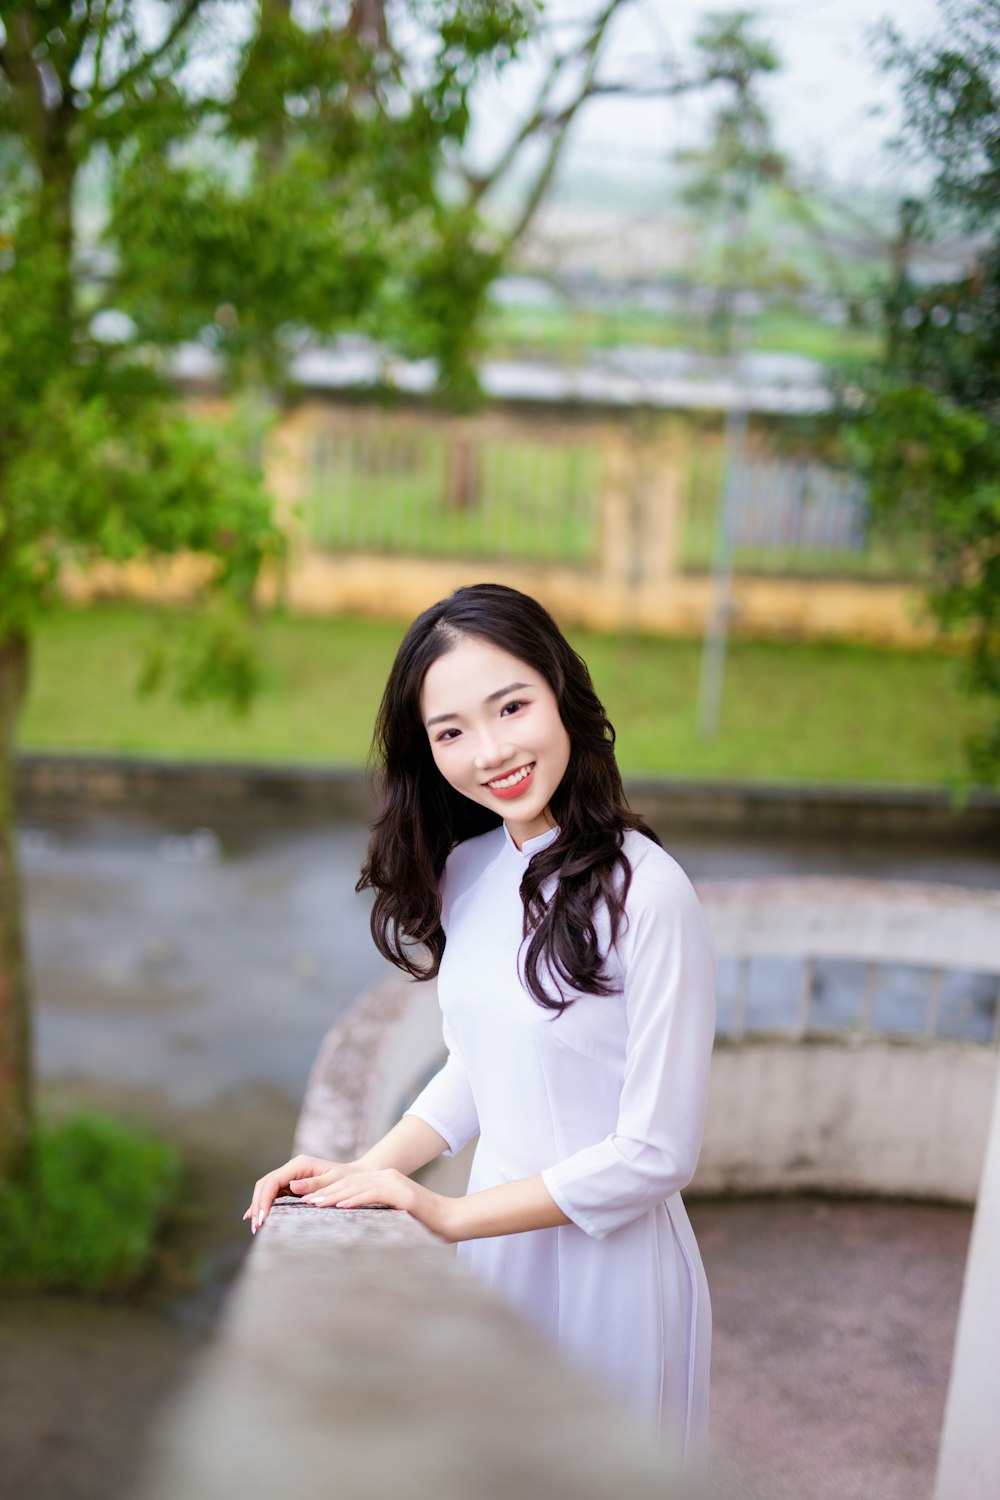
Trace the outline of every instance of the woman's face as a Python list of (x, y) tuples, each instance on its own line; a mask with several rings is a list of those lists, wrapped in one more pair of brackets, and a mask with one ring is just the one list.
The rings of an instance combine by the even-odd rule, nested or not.
[(436, 767), (457, 792), (501, 815), (517, 845), (555, 825), (548, 806), (568, 767), (571, 747), (554, 692), (540, 673), (515, 656), (478, 637), (464, 636), (428, 669), (421, 688), (420, 708)]

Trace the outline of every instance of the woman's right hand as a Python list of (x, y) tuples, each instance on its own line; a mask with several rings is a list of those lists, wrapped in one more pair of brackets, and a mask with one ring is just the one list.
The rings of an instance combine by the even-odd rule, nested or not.
[(318, 1190), (330, 1182), (358, 1169), (356, 1163), (339, 1163), (313, 1156), (300, 1154), (258, 1180), (255, 1186), (250, 1205), (242, 1217), (250, 1220), (251, 1231), (255, 1234), (265, 1221), (275, 1199), (284, 1188), (298, 1196)]

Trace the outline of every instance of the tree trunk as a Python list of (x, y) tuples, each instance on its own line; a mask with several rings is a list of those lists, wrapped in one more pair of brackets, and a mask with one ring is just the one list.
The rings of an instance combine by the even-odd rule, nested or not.
[(64, 358), (73, 359), (75, 299), (73, 277), (74, 237), (73, 210), (77, 166), (67, 127), (52, 129), (45, 154), (40, 163), (42, 180), (39, 198), (39, 222), (37, 228), (40, 243), (51, 247), (52, 254), (49, 264), (50, 284), (47, 288), (52, 307), (59, 320), (54, 326), (62, 329), (64, 341)]
[(904, 333), (904, 318), (914, 294), (914, 285), (911, 278), (911, 265), (918, 238), (921, 212), (919, 204), (914, 199), (904, 198), (899, 206), (899, 225), (897, 235), (890, 247), (890, 277), (885, 303), (885, 365), (890, 373), (898, 373)]
[(17, 721), (27, 690), (29, 657), (27, 637), (17, 631), (0, 640), (0, 1181), (26, 1180), (33, 1168), (33, 1117), (30, 995), (22, 919), (22, 903), (14, 818), (14, 743)]
[(463, 435), (452, 436), (448, 452), (447, 483), (447, 502), (449, 509), (461, 511), (472, 510), (478, 502), (480, 490), (480, 470), (481, 444), (476, 438)]

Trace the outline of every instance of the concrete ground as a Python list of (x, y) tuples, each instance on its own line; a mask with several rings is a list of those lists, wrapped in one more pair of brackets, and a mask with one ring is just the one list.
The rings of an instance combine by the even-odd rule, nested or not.
[(769, 1199), (738, 1202), (693, 1202), (689, 1207), (708, 1272), (714, 1315), (712, 1422), (715, 1458), (735, 1497), (769, 1500), (930, 1500), (972, 1214), (947, 1208), (850, 1200)]
[[(848, 1200), (695, 1201), (689, 1206), (709, 1274), (715, 1319), (713, 1366), (713, 1452), (723, 1495), (748, 1500), (930, 1500), (971, 1214), (957, 1209)], [(208, 1283), (152, 1305), (107, 1305), (50, 1298), (0, 1300), (0, 1444), (6, 1493), (28, 1500), (133, 1500), (151, 1426), (164, 1400), (190, 1370), (217, 1317), (222, 1286), (238, 1265), (244, 1235), (233, 1211), (237, 1187), (231, 1164), (216, 1184), (220, 1213), (204, 1212), (189, 1250), (200, 1237)]]

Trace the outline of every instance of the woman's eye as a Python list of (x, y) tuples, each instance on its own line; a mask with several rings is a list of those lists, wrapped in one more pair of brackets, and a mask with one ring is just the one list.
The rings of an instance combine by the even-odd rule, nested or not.
[(456, 735), (460, 732), (452, 727), (441, 732), (437, 737), (437, 742), (440, 743), (449, 740), (454, 735)]
[(501, 717), (510, 710), (514, 710), (515, 711), (521, 707), (526, 706), (524, 700), (514, 700), (504, 705), (501, 711)]

